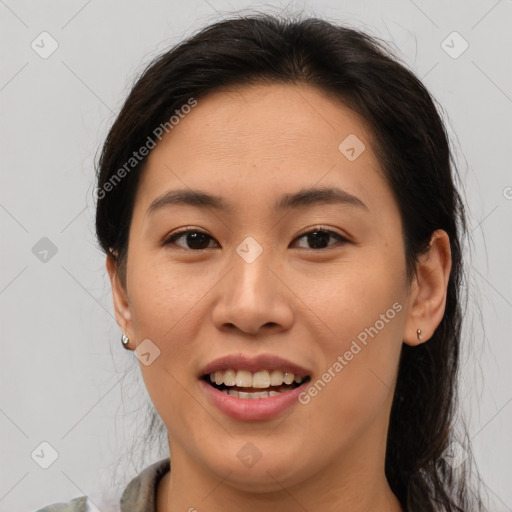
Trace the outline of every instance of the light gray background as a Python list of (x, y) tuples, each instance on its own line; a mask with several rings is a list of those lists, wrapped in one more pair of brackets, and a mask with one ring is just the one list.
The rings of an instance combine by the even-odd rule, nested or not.
[[(445, 108), (447, 125), (455, 146), (470, 212), (470, 223), (474, 244), (471, 262), (471, 305), (466, 317), (465, 334), (474, 341), (464, 349), (461, 392), (477, 462), (497, 511), (512, 511), (511, 429), (512, 419), (512, 274), (512, 221), (511, 125), (512, 105), (512, 1), (391, 1), (231, 2), (217, 0), (165, 1), (77, 0), (65, 2), (48, 1), (0, 0), (0, 50), (2, 61), (0, 80), (1, 187), (0, 200), (1, 271), (0, 278), (1, 332), (0, 377), (0, 511), (27, 511), (109, 487), (114, 469), (119, 467), (119, 488), (161, 454), (148, 452), (143, 463), (123, 459), (133, 436), (144, 436), (144, 403), (147, 398), (136, 359), (121, 347), (102, 255), (94, 240), (93, 158), (135, 78), (151, 58), (200, 27), (238, 9), (249, 7), (276, 12), (288, 5), (287, 13), (302, 11), (361, 28), (394, 43), (398, 52)], [(46, 440), (58, 453), (58, 459), (47, 469), (42, 469), (30, 456)], [(60, 45), (50, 57), (44, 60), (30, 45), (46, 30)], [(451, 58), (441, 44), (455, 30), (470, 44), (459, 58)], [(43, 263), (31, 250), (42, 237), (49, 237), (58, 253)], [(447, 42), (457, 50), (462, 41)]]

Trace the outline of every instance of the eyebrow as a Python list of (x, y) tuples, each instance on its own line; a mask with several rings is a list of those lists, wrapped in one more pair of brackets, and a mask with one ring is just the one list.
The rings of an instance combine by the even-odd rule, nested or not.
[[(283, 195), (274, 205), (274, 210), (298, 209), (320, 204), (336, 204), (361, 208), (369, 212), (367, 205), (359, 198), (343, 190), (336, 187), (320, 188), (302, 189), (297, 192)], [(177, 205), (187, 205), (207, 209), (212, 209), (220, 211), (232, 212), (233, 208), (222, 197), (206, 193), (199, 190), (183, 189), (178, 190), (171, 190), (153, 200), (145, 214), (148, 215), (168, 206)]]

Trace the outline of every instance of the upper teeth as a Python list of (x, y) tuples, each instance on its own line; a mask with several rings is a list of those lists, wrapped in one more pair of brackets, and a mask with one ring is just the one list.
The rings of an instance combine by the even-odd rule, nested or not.
[(283, 383), (289, 385), (294, 382), (301, 383), (303, 378), (290, 372), (283, 372), (279, 370), (268, 371), (264, 370), (253, 373), (246, 370), (240, 370), (236, 371), (232, 369), (225, 370), (227, 371), (219, 370), (210, 374), (210, 381), (219, 385), (223, 384), (229, 386), (263, 388), (267, 388), (271, 386), (281, 386)]

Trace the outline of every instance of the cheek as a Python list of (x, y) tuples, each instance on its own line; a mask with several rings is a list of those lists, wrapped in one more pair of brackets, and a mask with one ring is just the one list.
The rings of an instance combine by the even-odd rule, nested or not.
[[(303, 396), (303, 403), (315, 410), (325, 412), (325, 420), (333, 430), (346, 428), (346, 434), (359, 432), (364, 424), (369, 424), (392, 396), (402, 342), (402, 333), (404, 321), (404, 298), (400, 286), (399, 265), (393, 266), (382, 259), (380, 263), (376, 260), (371, 264), (354, 263), (345, 270), (333, 273), (329, 282), (320, 282), (313, 293), (309, 292), (307, 305), (318, 315), (316, 339), (322, 354), (323, 364), (317, 379), (309, 389), (308, 396)], [(309, 428), (316, 429), (319, 424), (313, 421)]]
[(388, 336), (391, 330), (398, 329), (397, 314), (403, 307), (403, 291), (400, 287), (401, 279), (399, 275), (400, 267), (396, 262), (381, 258), (373, 258), (369, 255), (362, 255), (358, 260), (350, 261), (345, 260), (339, 265), (331, 265), (328, 275), (314, 274), (310, 272), (308, 278), (294, 279), (295, 286), (294, 290), (305, 306), (302, 313), (310, 318), (310, 322), (318, 326), (318, 333), (322, 333), (322, 352), (331, 356), (344, 352), (350, 348), (352, 340), (359, 339), (362, 343), (371, 336), (368, 330), (375, 335), (374, 325), (382, 338)]
[(173, 268), (167, 261), (159, 262), (147, 257), (138, 261), (134, 259), (129, 277), (131, 285), (129, 292), (130, 298), (130, 306), (133, 328), (139, 337), (146, 337), (165, 344), (167, 348), (178, 342), (176, 338), (184, 336), (177, 334), (185, 329), (193, 328), (197, 323), (193, 324), (190, 319), (196, 315), (196, 309), (209, 284), (206, 276), (197, 276), (197, 273), (185, 272), (178, 268)]
[(129, 277), (131, 285), (130, 296), (130, 307), (133, 328), (137, 344), (148, 338), (157, 348), (159, 354), (152, 364), (147, 366), (140, 362), (141, 372), (150, 396), (161, 417), (183, 409), (191, 397), (186, 391), (195, 383), (196, 377), (190, 373), (190, 362), (197, 358), (198, 350), (195, 341), (201, 339), (200, 331), (206, 312), (202, 310), (204, 291), (208, 283), (203, 280), (201, 286), (194, 286), (195, 278), (191, 278), (190, 273), (185, 273), (169, 268), (169, 263), (143, 263), (142, 259), (137, 262), (134, 258)]
[[(190, 362), (196, 358), (198, 349), (194, 342), (200, 338), (199, 333), (201, 326), (200, 318), (206, 316), (201, 300), (205, 292), (206, 281), (201, 281), (201, 286), (194, 286), (196, 279), (190, 272), (184, 273), (170, 267), (169, 262), (158, 263), (154, 261), (150, 264), (133, 258), (129, 276), (131, 285), (130, 297), (133, 329), (138, 343), (145, 339), (150, 339), (160, 351), (158, 356), (149, 366), (139, 362), (141, 373), (152, 403), (168, 429), (170, 436), (182, 437), (186, 434), (194, 437), (202, 417), (202, 411), (196, 401), (192, 400), (190, 391), (196, 383), (196, 376), (190, 372)], [(143, 260), (149, 262), (150, 258)]]
[[(403, 320), (401, 315), (391, 308), (387, 324), (380, 319), (367, 324), (363, 319), (368, 316), (352, 317), (348, 322), (338, 321), (340, 335), (333, 340), (333, 335), (328, 339), (324, 338), (323, 346), (325, 365), (301, 398), (301, 402), (309, 413), (303, 414), (304, 428), (312, 438), (325, 439), (329, 437), (331, 449), (353, 445), (361, 433), (383, 424), (386, 420), (393, 396), (401, 346), (400, 326)], [(382, 321), (384, 325), (379, 331)]]

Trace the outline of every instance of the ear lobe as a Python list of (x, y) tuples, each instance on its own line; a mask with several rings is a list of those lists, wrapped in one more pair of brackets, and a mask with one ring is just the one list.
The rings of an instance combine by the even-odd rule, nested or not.
[(127, 333), (131, 331), (131, 316), (128, 298), (126, 290), (118, 275), (117, 262), (113, 256), (109, 254), (106, 258), (106, 267), (110, 278), (113, 298), (114, 309), (116, 320), (122, 332), (127, 334), (129, 338), (131, 336)]
[[(429, 249), (426, 253), (419, 256), (416, 271), (416, 275), (411, 285), (411, 290), (409, 300), (408, 317), (406, 322), (403, 341), (407, 344), (414, 346), (429, 340), (442, 319), (445, 311), (447, 290), (452, 263), (449, 237), (444, 230), (436, 230), (431, 237)], [(421, 335), (418, 335), (417, 329), (421, 329)]]

